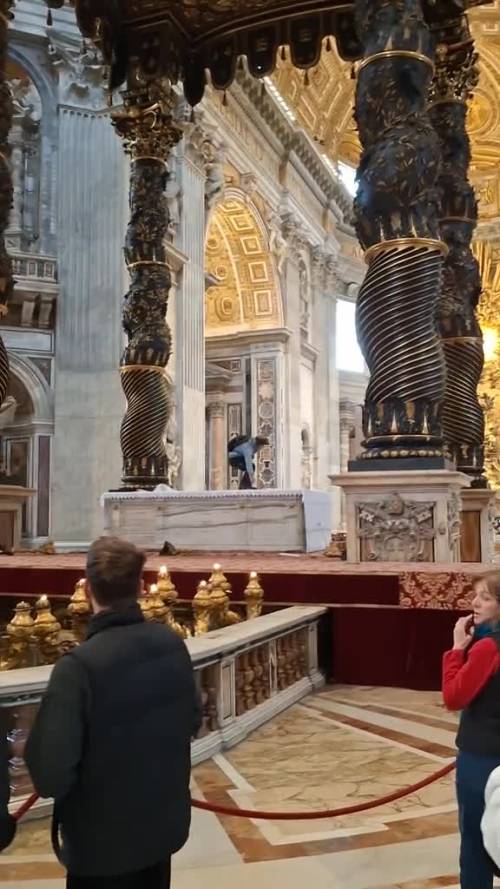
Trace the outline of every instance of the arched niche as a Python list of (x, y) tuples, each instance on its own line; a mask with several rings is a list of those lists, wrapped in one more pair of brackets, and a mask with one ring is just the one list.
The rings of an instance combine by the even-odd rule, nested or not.
[(283, 311), (280, 286), (272, 254), (269, 249), (269, 240), (266, 230), (254, 205), (236, 192), (232, 192), (214, 208), (208, 228), (205, 247), (205, 269), (207, 277), (206, 304), (206, 333), (208, 337), (253, 330), (279, 328), (283, 326)]

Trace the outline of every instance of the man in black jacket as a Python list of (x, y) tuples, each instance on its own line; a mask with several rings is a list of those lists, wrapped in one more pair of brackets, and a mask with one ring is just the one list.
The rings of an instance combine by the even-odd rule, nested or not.
[(8, 763), (7, 734), (7, 726), (0, 709), (0, 852), (9, 846), (13, 839), (15, 834), (16, 823), (8, 811), (8, 806), (10, 794), (10, 783)]
[(38, 793), (55, 799), (55, 822), (62, 833), (62, 861), (68, 869), (68, 889), (164, 889), (170, 885), (170, 858), (187, 840), (190, 824), (190, 741), (199, 729), (199, 714), (190, 657), (182, 640), (163, 625), (145, 623), (137, 599), (141, 589), (144, 555), (128, 542), (103, 537), (91, 546), (87, 560), (88, 590), (94, 613), (86, 642), (58, 660), (26, 748), (26, 761)]

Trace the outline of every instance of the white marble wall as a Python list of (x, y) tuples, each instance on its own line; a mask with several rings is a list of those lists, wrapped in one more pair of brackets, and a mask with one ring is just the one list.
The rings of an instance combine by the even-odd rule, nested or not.
[(185, 490), (203, 490), (205, 486), (205, 328), (204, 311), (205, 289), (204, 261), (205, 219), (205, 173), (200, 160), (192, 157), (189, 148), (183, 142), (180, 152), (179, 174), (182, 190), (182, 211), (179, 238), (179, 247), (189, 258), (179, 277), (175, 308), (176, 324), (174, 345), (177, 413), (176, 418), (179, 444), (183, 454), (179, 487)]
[(119, 429), (125, 406), (117, 370), (122, 349), (121, 302), (126, 286), (122, 254), (122, 246), (126, 223), (127, 174), (120, 141), (112, 129), (108, 116), (103, 112), (71, 106), (67, 100), (59, 108), (57, 187), (58, 198), (57, 215), (60, 291), (56, 330), (55, 427), (53, 462), (52, 534), (58, 544), (68, 546), (90, 540), (101, 532), (99, 498), (103, 492), (119, 483), (121, 471)]

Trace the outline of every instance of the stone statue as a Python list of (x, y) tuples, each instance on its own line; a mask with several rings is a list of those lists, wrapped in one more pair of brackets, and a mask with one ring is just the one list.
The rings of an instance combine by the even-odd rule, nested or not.
[(288, 245), (286, 240), (281, 233), (281, 220), (279, 216), (273, 213), (269, 218), (270, 235), (269, 238), (269, 246), (271, 253), (275, 256), (277, 271), (281, 276), (288, 251)]
[(166, 202), (168, 214), (168, 225), (167, 230), (171, 239), (174, 239), (177, 234), (180, 222), (181, 187), (174, 172), (172, 172), (169, 177), (167, 183), (165, 193)]
[(224, 166), (225, 152), (222, 146), (218, 148), (210, 139), (206, 139), (203, 143), (202, 148), (202, 154), (204, 159), (206, 176), (205, 191), (205, 200), (207, 209), (211, 209), (224, 194), (225, 186)]
[(309, 288), (309, 284), (307, 268), (302, 261), (299, 268), (299, 289), (300, 311), (300, 325), (302, 330), (307, 332), (309, 331), (310, 313)]
[(244, 436), (235, 436), (228, 443), (229, 464), (243, 473), (239, 485), (240, 490), (256, 489), (255, 476), (255, 470), (254, 457), (263, 447), (269, 445), (269, 441), (266, 437), (258, 436), (251, 438)]

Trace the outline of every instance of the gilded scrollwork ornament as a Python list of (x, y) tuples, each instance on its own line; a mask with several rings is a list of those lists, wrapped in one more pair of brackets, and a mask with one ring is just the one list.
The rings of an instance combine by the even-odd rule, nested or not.
[(364, 57), (358, 69), (355, 114), (363, 150), (358, 173), (358, 190), (354, 205), (357, 231), (369, 268), (357, 301), (357, 334), (371, 375), (364, 408), (365, 459), (430, 457), (442, 459), (440, 407), (445, 383), (442, 349), (435, 329), (434, 314), (440, 290), (444, 247), (440, 239), (438, 191), (436, 185), (439, 168), (439, 142), (428, 115), (427, 99), (434, 68), (434, 42), (423, 16), (420, 0), (390, 3), (385, 0), (356, 0), (355, 11), (358, 34), (364, 46)]
[(130, 216), (124, 251), (130, 278), (130, 288), (124, 299), (123, 326), (128, 340), (121, 361), (122, 384), (127, 400), (127, 410), (121, 427), (121, 441), (124, 465), (123, 482), (125, 486), (155, 488), (159, 483), (168, 484), (169, 475), (165, 433), (172, 410), (171, 388), (166, 371), (171, 352), (171, 333), (166, 321), (166, 316), (171, 277), (166, 248), (167, 237), (173, 223), (166, 191), (169, 175), (169, 161), (172, 150), (182, 136), (182, 128), (175, 116), (178, 98), (168, 82), (138, 80), (124, 95), (123, 108), (113, 114), (113, 123), (131, 159)]

